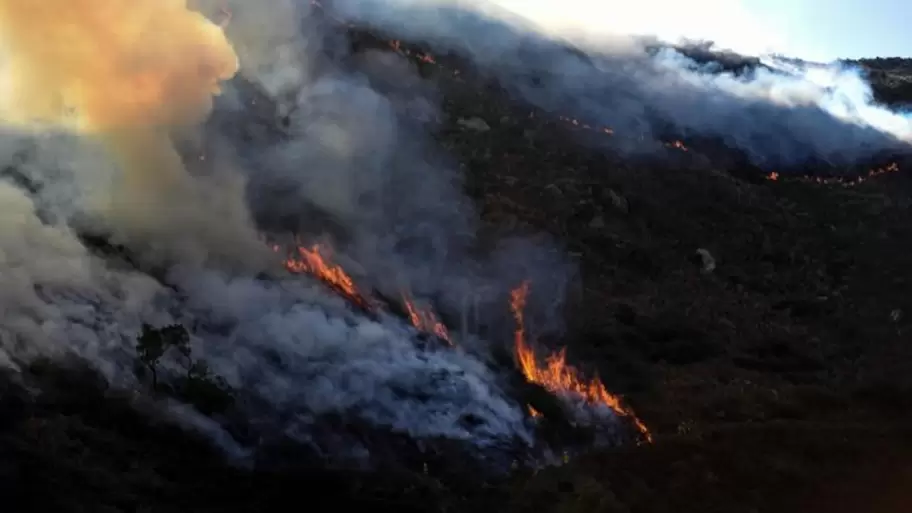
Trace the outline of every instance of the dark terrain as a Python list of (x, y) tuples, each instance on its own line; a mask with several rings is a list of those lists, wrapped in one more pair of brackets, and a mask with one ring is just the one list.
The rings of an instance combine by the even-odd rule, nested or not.
[[(45, 393), (36, 399), (15, 382), (0, 383), (0, 481), (5, 511), (86, 512), (266, 511), (283, 508), (340, 510), (346, 508), (433, 512), (489, 511), (543, 513), (633, 512), (901, 512), (912, 502), (912, 370), (912, 299), (905, 289), (912, 280), (912, 159), (897, 160), (900, 169), (847, 186), (850, 177), (822, 184), (787, 173), (772, 181), (763, 170), (742, 167), (705, 141), (644, 162), (627, 162), (581, 142), (583, 129), (511, 100), (498, 86), (466, 71), (454, 77), (459, 61), (421, 62), (415, 47), (409, 52), (424, 75), (440, 83), (446, 119), (436, 137), (463, 166), (467, 192), (476, 202), (491, 232), (548, 233), (563, 243), (582, 270), (565, 312), (569, 328), (556, 345), (568, 346), (570, 359), (601, 375), (609, 389), (623, 396), (655, 434), (655, 444), (594, 450), (563, 465), (534, 470), (519, 468), (508, 477), (492, 478), (450, 469), (447, 462), (428, 455), (428, 466), (401, 464), (375, 472), (319, 469), (245, 470), (232, 468), (201, 439), (137, 411), (130, 398), (110, 390), (80, 367), (37, 364), (27, 378)], [(877, 100), (897, 105), (912, 101), (912, 60), (865, 59)], [(393, 51), (385, 40), (359, 33), (358, 45)], [(471, 118), (483, 119), (490, 129), (483, 132), (458, 123)], [(714, 270), (705, 269), (697, 250), (706, 249), (716, 261)]]

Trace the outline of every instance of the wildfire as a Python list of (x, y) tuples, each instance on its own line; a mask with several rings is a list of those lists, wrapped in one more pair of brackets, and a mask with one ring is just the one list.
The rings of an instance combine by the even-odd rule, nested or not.
[[(576, 119), (565, 116), (558, 116), (558, 119), (562, 122), (568, 125), (571, 125), (575, 128), (594, 131), (598, 131), (608, 135), (614, 135), (614, 130), (609, 127), (602, 127), (596, 128), (589, 124), (580, 121)], [(530, 118), (535, 116), (531, 115), (530, 114)]]
[(682, 141), (678, 140), (676, 140), (669, 143), (666, 143), (666, 147), (678, 149), (685, 152), (689, 151)]
[[(593, 404), (601, 404), (608, 407), (618, 416), (629, 418), (648, 443), (652, 441), (652, 436), (646, 425), (628, 408), (623, 405), (618, 397), (608, 392), (598, 377), (587, 382), (581, 378), (577, 370), (567, 363), (565, 349), (546, 357), (544, 367), (538, 363), (535, 353), (526, 341), (524, 315), (524, 310), (529, 290), (529, 283), (525, 282), (511, 292), (510, 304), (516, 324), (514, 339), (516, 356), (522, 373), (530, 382), (535, 383), (556, 394), (571, 394)], [(534, 417), (537, 412), (533, 413), (534, 409), (529, 410)]]
[[(861, 184), (873, 178), (883, 175), (900, 171), (900, 167), (897, 163), (893, 162), (882, 167), (872, 169), (864, 174), (852, 177), (828, 177), (798, 176), (793, 178), (789, 178), (789, 181), (795, 181), (807, 183), (813, 183), (825, 185), (840, 185), (844, 187), (853, 187)], [(779, 181), (782, 176), (777, 172), (772, 172), (765, 176), (767, 180), (774, 181)]]
[[(559, 121), (569, 127), (576, 129), (580, 129), (598, 132), (611, 136), (615, 135), (615, 130), (607, 126), (597, 127), (570, 117), (560, 115), (558, 118)], [(677, 140), (664, 143), (667, 148), (676, 149), (687, 153), (690, 149), (685, 145), (683, 141)], [(530, 118), (534, 118), (534, 115), (530, 113)]]
[(432, 309), (428, 307), (422, 308), (416, 306), (415, 302), (409, 298), (408, 294), (403, 293), (403, 303), (406, 309), (411, 323), (419, 330), (428, 333), (432, 333), (449, 344), (453, 345), (446, 327), (443, 323), (439, 321)]
[(435, 58), (429, 53), (413, 52), (409, 49), (403, 48), (399, 40), (391, 40), (387, 42), (391, 49), (404, 55), (409, 56), (413, 56), (420, 61), (430, 64), (436, 64), (437, 62)]
[[(307, 274), (316, 278), (357, 306), (369, 311), (374, 311), (378, 307), (378, 303), (370, 299), (359, 290), (350, 275), (339, 265), (331, 262), (329, 249), (318, 244), (314, 244), (309, 247), (297, 246), (294, 254), (285, 259), (284, 266), (290, 272), (297, 274)], [(418, 306), (408, 293), (403, 292), (402, 301), (412, 325), (420, 331), (433, 334), (453, 346), (448, 329), (437, 317), (432, 308)], [(273, 245), (273, 250), (278, 252), (282, 249), (277, 245)]]
[(301, 246), (297, 247), (297, 256), (291, 256), (284, 261), (285, 268), (291, 273), (304, 273), (314, 276), (335, 290), (354, 303), (368, 310), (372, 309), (371, 303), (360, 292), (352, 279), (341, 266), (331, 263), (328, 258), (328, 251), (317, 243), (308, 248)]

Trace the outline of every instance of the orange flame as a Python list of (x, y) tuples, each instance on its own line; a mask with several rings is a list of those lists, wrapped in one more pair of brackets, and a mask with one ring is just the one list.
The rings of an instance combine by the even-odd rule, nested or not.
[[(795, 182), (814, 183), (824, 185), (839, 185), (847, 188), (859, 185), (869, 180), (886, 174), (899, 172), (900, 168), (897, 163), (893, 162), (882, 167), (871, 169), (866, 173), (861, 175), (850, 177), (825, 177), (805, 176), (789, 177), (788, 181)], [(778, 172), (773, 172), (766, 176), (766, 180), (777, 181), (782, 178)]]
[(403, 292), (403, 301), (411, 323), (419, 330), (428, 333), (432, 333), (449, 344), (453, 344), (449, 336), (448, 330), (444, 324), (438, 320), (435, 314), (431, 308), (418, 308), (413, 301), (409, 299), (408, 295)]
[(666, 143), (666, 146), (670, 148), (675, 148), (685, 152), (689, 151), (682, 141), (678, 140), (676, 140), (669, 143)]
[(298, 246), (297, 251), (299, 258), (292, 256), (284, 261), (285, 268), (291, 273), (306, 273), (319, 279), (354, 303), (367, 309), (371, 309), (371, 304), (358, 290), (353, 280), (344, 270), (341, 266), (331, 263), (323, 255), (328, 252), (317, 243), (308, 248)]
[(590, 403), (604, 405), (611, 409), (616, 415), (629, 418), (648, 443), (652, 441), (652, 436), (646, 425), (628, 408), (621, 404), (620, 398), (608, 392), (598, 377), (588, 382), (583, 381), (576, 369), (567, 364), (565, 349), (546, 357), (544, 366), (540, 366), (532, 349), (527, 343), (525, 335), (524, 310), (529, 290), (529, 282), (525, 282), (511, 292), (510, 306), (517, 325), (514, 337), (516, 355), (521, 371), (528, 381), (542, 386), (553, 393), (572, 394)]
[(403, 48), (401, 41), (397, 40), (389, 40), (387, 43), (391, 49), (404, 55), (413, 57), (422, 62), (430, 64), (436, 64), (437, 62), (434, 56), (426, 52), (414, 52), (406, 48)]
[[(329, 258), (329, 250), (318, 244), (314, 244), (309, 248), (301, 246), (296, 247), (297, 255), (290, 256), (283, 262), (286, 269), (290, 272), (297, 274), (308, 274), (318, 279), (356, 305), (370, 311), (374, 310), (377, 304), (360, 292), (353, 280), (340, 265), (332, 263)], [(429, 307), (418, 307), (409, 294), (402, 292), (403, 300), (410, 322), (419, 330), (427, 333), (431, 333), (453, 346), (447, 327), (437, 317), (434, 311)], [(272, 249), (277, 252), (281, 251), (280, 245), (273, 245)]]
[(427, 53), (420, 53), (416, 56), (420, 61), (431, 64), (436, 64), (436, 62), (435, 58), (431, 55)]
[[(562, 122), (568, 125), (571, 125), (575, 128), (577, 128), (594, 131), (598, 131), (608, 135), (614, 135), (614, 130), (609, 127), (602, 127), (596, 128), (589, 124), (580, 121), (576, 119), (565, 116), (558, 116), (558, 119)], [(534, 117), (531, 113), (530, 118)]]

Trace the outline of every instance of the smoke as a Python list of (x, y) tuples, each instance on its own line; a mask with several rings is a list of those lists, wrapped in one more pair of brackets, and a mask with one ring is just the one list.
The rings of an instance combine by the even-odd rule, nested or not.
[[(0, 41), (3, 120), (8, 129), (0, 135), (0, 155), (6, 167), (0, 174), (0, 296), (0, 364), (14, 368), (39, 356), (76, 355), (92, 363), (112, 384), (139, 388), (134, 372), (136, 338), (142, 325), (182, 324), (191, 330), (193, 354), (239, 391), (239, 405), (259, 438), (284, 436), (311, 442), (311, 429), (327, 415), (344, 415), (415, 437), (449, 437), (487, 446), (516, 438), (531, 441), (522, 406), (508, 396), (501, 375), (490, 365), (492, 344), (509, 343), (508, 289), (530, 277), (545, 293), (528, 307), (544, 328), (559, 328), (558, 305), (572, 270), (555, 244), (542, 240), (510, 240), (487, 248), (479, 245), (477, 213), (462, 192), (457, 166), (432, 146), (425, 133), (438, 116), (433, 85), (422, 81), (406, 62), (374, 54), (346, 60), (347, 46), (308, 15), (308, 7), (292, 0), (211, 2), (111, 0), (47, 1), (36, 5), (0, 0)], [(416, 331), (397, 316), (381, 313), (369, 319), (353, 311), (345, 301), (309, 277), (287, 275), (263, 239), (289, 241), (288, 233), (327, 241), (360, 285), (395, 299), (403, 290), (434, 305), (451, 326), (460, 326), (457, 349), (434, 349), (418, 342)], [(232, 448), (212, 424), (169, 405), (168, 410)], [(189, 7), (208, 14), (230, 9), (232, 22), (225, 30)], [(89, 240), (89, 236), (125, 247), (123, 258)], [(427, 125), (402, 120), (416, 110), (424, 113)]]
[(207, 117), (212, 107), (212, 96), (220, 91), (220, 82), (233, 77), (238, 67), (237, 58), (220, 28), (198, 13), (188, 10), (185, 1), (55, 0), (34, 3), (5, 0), (0, 3), (0, 43), (5, 59), (6, 94), (0, 111), (7, 122), (22, 127), (62, 127), (99, 141), (119, 170), (107, 190), (95, 194), (96, 207), (119, 237), (135, 243), (154, 239), (156, 243), (146, 248), (153, 257), (200, 264), (211, 257), (227, 257), (228, 253), (209, 255), (228, 245), (257, 239), (249, 224), (242, 218), (244, 208), (239, 194), (231, 201), (210, 201), (187, 173), (175, 143)]
[[(496, 312), (480, 324), (499, 323), (507, 291), (525, 279), (533, 278), (549, 299), (533, 298), (532, 308), (548, 328), (560, 328), (553, 302), (561, 298), (572, 271), (553, 241), (504, 241), (480, 259), (476, 235), (480, 228), (474, 206), (462, 192), (462, 177), (457, 165), (436, 149), (426, 134), (441, 117), (434, 85), (420, 78), (414, 66), (398, 56), (367, 52), (341, 65), (333, 57), (347, 52), (347, 43), (327, 34), (322, 21), (310, 15), (310, 3), (283, 0), (272, 3), (266, 13), (256, 4), (240, 0), (226, 4), (235, 17), (226, 30), (243, 63), (235, 89), (237, 110), (213, 121), (221, 133), (261, 142), (246, 147), (249, 176), (248, 196), (256, 218), (274, 231), (314, 232), (331, 236), (334, 246), (358, 264), (347, 268), (367, 279), (370, 285), (388, 296), (398, 296), (403, 289), (434, 301), (437, 307), (454, 319), (462, 315), (467, 301)], [(250, 89), (243, 84), (254, 84), (274, 105), (274, 113), (264, 120), (250, 114)], [(264, 45), (258, 26), (275, 26)], [(233, 133), (240, 119), (249, 125), (248, 133)], [(280, 137), (261, 137), (278, 126), (282, 127)], [(271, 25), (263, 19), (271, 16), (276, 20)]]
[(91, 255), (68, 227), (58, 223), (49, 224), (40, 218), (31, 199), (21, 190), (0, 181), (3, 213), (0, 223), (0, 259), (3, 309), (0, 315), (0, 359), (8, 360), (12, 366), (39, 356), (64, 356), (74, 353), (95, 363), (99, 370), (115, 382), (122, 383), (122, 373), (118, 368), (130, 351), (131, 331), (139, 328), (135, 321), (143, 315), (151, 313), (149, 307), (162, 287), (153, 280), (142, 274), (108, 267), (105, 263)]
[[(856, 70), (836, 65), (822, 67), (789, 65), (774, 60), (741, 74), (694, 61), (668, 43), (636, 35), (628, 35), (611, 12), (600, 18), (587, 3), (582, 13), (566, 14), (579, 4), (484, 0), (457, 2), (446, 0), (334, 0), (330, 8), (345, 18), (377, 27), (398, 38), (425, 41), (438, 51), (454, 50), (468, 56), (513, 91), (543, 109), (614, 129), (617, 136), (612, 144), (621, 152), (655, 152), (654, 142), (665, 137), (713, 137), (745, 152), (754, 163), (767, 168), (794, 167), (820, 161), (839, 166), (850, 165), (882, 152), (907, 148), (912, 136), (912, 118), (873, 104), (871, 90)], [(630, 26), (640, 35), (651, 26), (648, 18)], [(679, 18), (679, 25), (694, 16)]]

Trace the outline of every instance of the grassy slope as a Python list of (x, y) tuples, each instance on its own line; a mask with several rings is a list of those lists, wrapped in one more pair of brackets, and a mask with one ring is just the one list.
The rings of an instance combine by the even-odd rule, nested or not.
[[(352, 507), (424, 511), (627, 512), (897, 511), (910, 500), (908, 407), (912, 377), (906, 334), (912, 331), (912, 304), (904, 288), (912, 277), (909, 178), (900, 172), (851, 188), (734, 177), (685, 152), (660, 165), (631, 165), (576, 144), (577, 136), (501, 96), (496, 88), (456, 79), (426, 64), (424, 71), (440, 80), (449, 121), (437, 137), (464, 163), (468, 188), (492, 230), (547, 231), (563, 241), (582, 269), (582, 283), (566, 309), (571, 329), (559, 343), (569, 345), (571, 358), (597, 370), (613, 390), (622, 392), (658, 435), (655, 446), (594, 452), (562, 466), (534, 473), (520, 472), (505, 482), (485, 483), (470, 478), (441, 480), (420, 470), (378, 474), (324, 471), (276, 474), (236, 471), (225, 466), (200, 441), (144, 417), (86, 375), (46, 367), (35, 377), (46, 394), (37, 400), (8, 383), (0, 395), (0, 488), (24, 504), (4, 511), (261, 511), (289, 501), (300, 505), (331, 500), (333, 509)], [(707, 248), (719, 262), (715, 271), (705, 274), (692, 259), (696, 248)], [(493, 129), (482, 133), (458, 127), (456, 118), (482, 116)]]

